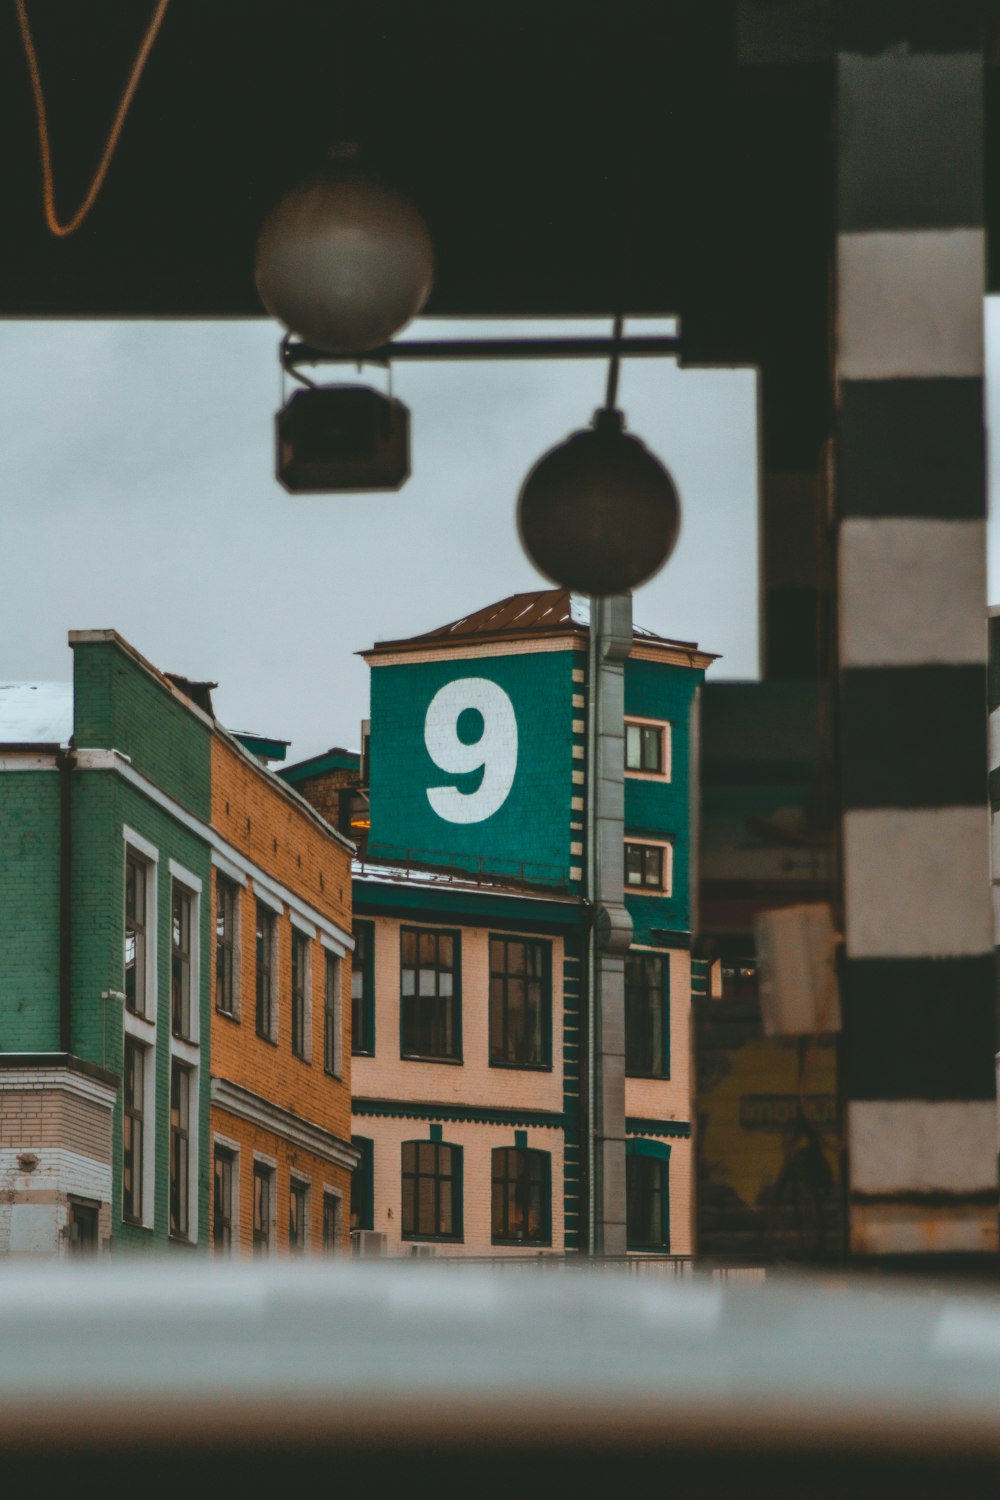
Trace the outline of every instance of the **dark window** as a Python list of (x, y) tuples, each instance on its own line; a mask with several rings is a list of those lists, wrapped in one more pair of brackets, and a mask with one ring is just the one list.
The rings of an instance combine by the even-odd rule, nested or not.
[(439, 1239), (462, 1240), (461, 1205), (461, 1148), (429, 1140), (402, 1143), (402, 1237), (413, 1239)]
[(401, 928), (401, 1050), (403, 1056), (433, 1059), (460, 1059), (459, 1017), (459, 991), (457, 967), (458, 937), (457, 933), (405, 928)]
[(492, 1151), (492, 1239), (495, 1244), (509, 1242), (541, 1245), (550, 1243), (550, 1158), (548, 1153), (522, 1148), (499, 1148)]
[(341, 1200), (339, 1195), (326, 1192), (323, 1196), (323, 1213), (322, 1228), (323, 1252), (327, 1255), (337, 1255), (341, 1249)]
[(352, 1050), (355, 1054), (373, 1055), (375, 1050), (374, 1019), (374, 929), (371, 923), (357, 923), (353, 929), (355, 946), (352, 958)]
[(273, 1169), (255, 1161), (253, 1172), (253, 1227), (252, 1238), (254, 1255), (267, 1255), (270, 1251), (272, 1215)]
[(235, 980), (236, 928), (239, 894), (239, 888), (232, 882), (220, 874), (216, 881), (216, 1007), (222, 1013), (235, 1018), (237, 1011), (237, 1001)]
[(307, 1037), (309, 941), (305, 935), (293, 928), (291, 955), (292, 978), (291, 1015), (292, 1052), (305, 1061), (307, 1054)]
[(360, 1154), (359, 1165), (352, 1171), (350, 1194), (350, 1226), (352, 1230), (359, 1229), (372, 1230), (374, 1226), (374, 1144), (371, 1139), (353, 1136), (351, 1141)]
[(95, 1254), (98, 1249), (99, 1225), (99, 1203), (83, 1200), (70, 1196), (68, 1203), (68, 1212), (66, 1230), (66, 1240), (69, 1254), (85, 1256)]
[(525, 939), (491, 936), (489, 943), (490, 972), (489, 983), (489, 1042), (491, 1063), (519, 1066), (547, 1066), (550, 1062), (550, 957), (548, 944)]
[(669, 1251), (668, 1205), (668, 1161), (662, 1157), (629, 1152), (626, 1157), (626, 1211), (627, 1247), (631, 1250)]
[(662, 891), (666, 889), (664, 880), (665, 858), (665, 848), (661, 845), (626, 842), (625, 847), (625, 878), (627, 887)]
[(172, 888), (171, 917), (171, 1021), (173, 1034), (185, 1038), (191, 1037), (192, 973), (192, 914), (194, 902), (192, 894), (174, 881)]
[(256, 931), (255, 936), (256, 958), (256, 1034), (271, 1041), (274, 1035), (274, 1012), (273, 997), (274, 977), (273, 972), (274, 956), (275, 915), (258, 900), (256, 904)]
[(290, 1254), (304, 1254), (307, 1247), (307, 1223), (308, 1185), (304, 1182), (293, 1178), (290, 1183), (289, 1198), (289, 1221), (288, 1242)]
[(669, 1077), (668, 1056), (668, 1006), (667, 993), (668, 957), (662, 954), (631, 952), (625, 958), (625, 1066), (627, 1075), (635, 1077)]
[(170, 1234), (180, 1238), (189, 1238), (190, 1138), (191, 1070), (174, 1060), (171, 1064), (170, 1112), (170, 1159), (169, 1190)]
[(141, 1016), (146, 1016), (147, 984), (146, 976), (147, 914), (147, 865), (131, 854), (126, 855), (125, 896), (124, 975), (125, 1004), (128, 1011)]
[(625, 730), (625, 769), (655, 774), (662, 774), (664, 767), (664, 727), (627, 723)]
[(327, 1073), (336, 1077), (340, 1076), (342, 1066), (341, 1047), (342, 1017), (341, 990), (342, 978), (341, 961), (337, 955), (326, 951), (324, 977), (324, 1068)]
[(143, 1192), (144, 1083), (145, 1048), (126, 1035), (124, 1043), (123, 1171), (123, 1218), (131, 1222), (140, 1222), (142, 1218)]
[(233, 1208), (234, 1152), (218, 1145), (215, 1149), (214, 1170), (214, 1198), (213, 1243), (215, 1250), (228, 1253), (232, 1246)]

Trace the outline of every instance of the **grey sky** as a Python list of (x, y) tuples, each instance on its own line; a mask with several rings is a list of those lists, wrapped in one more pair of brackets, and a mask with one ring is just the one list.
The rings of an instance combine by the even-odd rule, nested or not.
[[(604, 365), (581, 362), (399, 365), (393, 389), (412, 407), (414, 477), (397, 495), (290, 497), (273, 480), (273, 415), (279, 402), (278, 327), (264, 320), (251, 323), (6, 323), (0, 333), (7, 377), (0, 412), (0, 471), (5, 507), (1, 679), (62, 679), (71, 671), (66, 630), (114, 626), (158, 667), (219, 681), (215, 707), (226, 724), (291, 739), (294, 759), (358, 738), (358, 721), (367, 713), (367, 670), (353, 653), (378, 639), (417, 634), (514, 591), (546, 586), (520, 552), (514, 524), (515, 494), (539, 454), (586, 422), (603, 397)], [(679, 371), (671, 361), (632, 361), (623, 368), (620, 395), (630, 426), (671, 467), (683, 498), (682, 540), (666, 569), (636, 595), (639, 622), (724, 654), (717, 671), (729, 677), (756, 673), (756, 377), (752, 371)], [(429, 322), (412, 330), (426, 336), (453, 333), (456, 325)], [(384, 386), (384, 373), (366, 370), (365, 378)]]

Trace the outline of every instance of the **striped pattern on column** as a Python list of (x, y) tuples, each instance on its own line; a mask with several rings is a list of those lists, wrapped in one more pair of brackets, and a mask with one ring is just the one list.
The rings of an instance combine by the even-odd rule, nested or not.
[(903, 44), (876, 56), (843, 51), (838, 59), (837, 454), (841, 772), (846, 959), (844, 977), (844, 1066), (848, 1132), (850, 1243), (855, 1256), (972, 1255), (997, 1247), (997, 1166), (995, 1114), (994, 957), (989, 901), (985, 696), (985, 478), (983, 416), (982, 56), (975, 52), (921, 54)]

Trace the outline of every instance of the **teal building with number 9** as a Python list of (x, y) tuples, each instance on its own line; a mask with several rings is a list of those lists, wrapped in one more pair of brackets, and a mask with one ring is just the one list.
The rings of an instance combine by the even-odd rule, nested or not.
[[(355, 867), (353, 1130), (362, 1158), (351, 1207), (356, 1249), (383, 1254), (494, 1255), (586, 1252), (591, 1206), (588, 1118), (591, 1106), (589, 1005), (592, 919), (589, 815), (596, 771), (589, 685), (589, 602), (562, 589), (516, 595), (428, 633), (378, 644), (363, 654), (371, 670), (367, 847)], [(633, 922), (632, 946), (625, 958), (625, 1060), (627, 1241), (629, 1255), (686, 1257), (692, 1253), (690, 1008), (692, 988), (703, 980), (692, 960), (692, 816), (699, 689), (712, 658), (696, 646), (636, 628), (625, 669), (624, 900)], [(285, 772), (310, 797), (306, 766)]]

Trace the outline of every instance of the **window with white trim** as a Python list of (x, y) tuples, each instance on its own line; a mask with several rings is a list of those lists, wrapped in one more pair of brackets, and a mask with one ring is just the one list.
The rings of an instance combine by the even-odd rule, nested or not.
[(171, 1237), (187, 1240), (193, 1238), (192, 1192), (196, 1170), (193, 1149), (193, 1111), (196, 1107), (196, 1070), (181, 1062), (176, 1058), (171, 1058), (170, 1087), (169, 1225)]
[(255, 956), (256, 960), (256, 1031), (258, 1036), (270, 1041), (275, 1041), (277, 1032), (276, 979), (277, 975), (276, 952), (277, 919), (275, 913), (259, 899), (256, 904)]
[(147, 1001), (149, 986), (148, 945), (148, 915), (151, 903), (149, 887), (155, 882), (155, 868), (130, 849), (126, 847), (125, 876), (124, 983), (125, 1005), (128, 1012), (145, 1018), (147, 1014)]
[(196, 1035), (197, 980), (195, 956), (197, 897), (175, 878), (171, 886), (171, 1028), (173, 1035), (190, 1040)]
[(665, 781), (671, 780), (672, 728), (670, 722), (644, 719), (625, 719), (625, 773), (631, 776), (644, 776)]
[(310, 938), (293, 925), (291, 933), (291, 1035), (292, 1051), (295, 1056), (305, 1061), (309, 1060), (310, 1050), (309, 1046), (310, 1014), (311, 1008), (309, 1003), (310, 981)]
[(340, 957), (327, 950), (324, 954), (324, 1068), (327, 1073), (339, 1079), (342, 1072), (342, 970)]
[(663, 895), (670, 895), (672, 887), (672, 845), (668, 842), (653, 842), (626, 840), (625, 845), (625, 886), (627, 891)]
[(342, 1196), (338, 1193), (326, 1190), (323, 1195), (322, 1245), (324, 1255), (334, 1256), (342, 1252)]
[(215, 1004), (217, 1011), (234, 1019), (239, 1019), (239, 938), (240, 886), (220, 872), (216, 872), (216, 921)]
[(266, 1256), (270, 1254), (273, 1242), (275, 1168), (271, 1164), (255, 1159), (253, 1165), (253, 1205), (252, 1246), (254, 1256)]
[(293, 1176), (290, 1181), (289, 1194), (289, 1212), (288, 1245), (290, 1254), (301, 1255), (306, 1253), (308, 1246), (309, 1183)]

